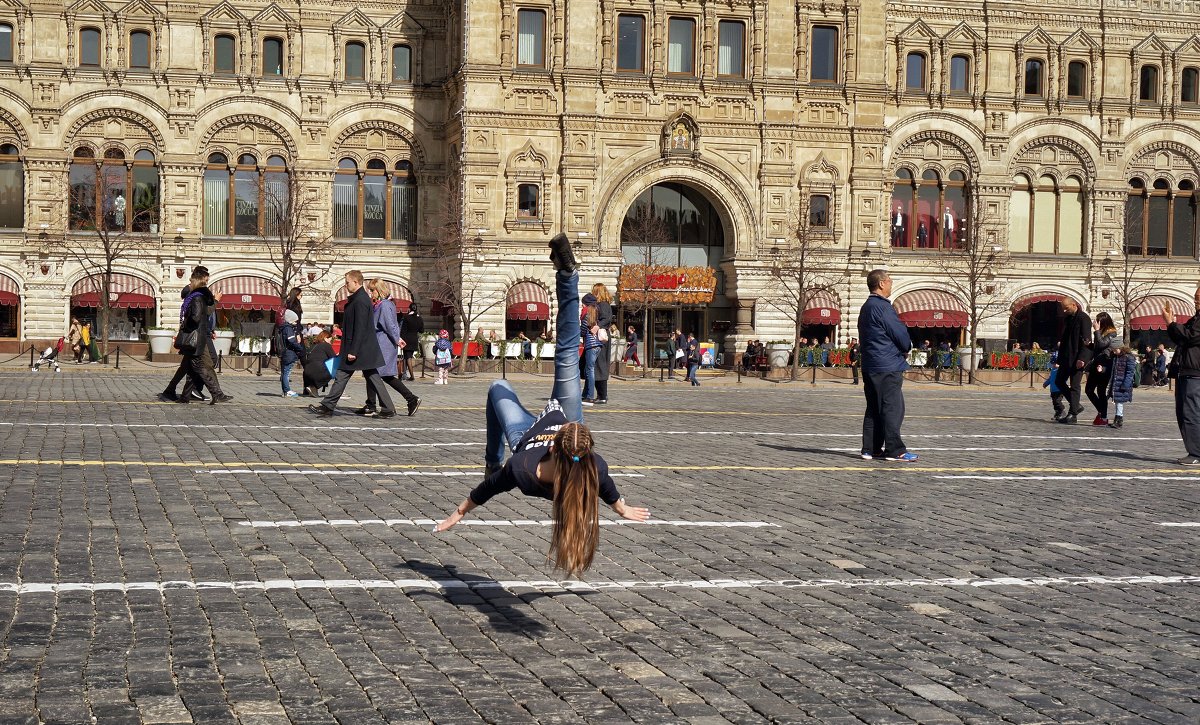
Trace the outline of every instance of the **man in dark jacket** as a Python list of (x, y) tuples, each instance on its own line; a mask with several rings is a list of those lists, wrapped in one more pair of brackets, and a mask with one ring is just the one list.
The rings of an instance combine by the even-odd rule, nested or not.
[(889, 300), (893, 282), (885, 269), (875, 269), (868, 274), (867, 281), (870, 294), (859, 313), (858, 328), (866, 407), (864, 418), (861, 457), (866, 460), (882, 457), (889, 461), (916, 462), (918, 455), (908, 452), (899, 432), (904, 418), (903, 373), (908, 368), (906, 357), (912, 346), (909, 334)]
[(404, 343), (403, 354), (403, 362), (402, 379), (413, 380), (412, 367), (411, 361), (415, 353), (419, 350), (420, 336), (424, 331), (424, 324), (418, 308), (417, 302), (413, 300), (408, 311), (403, 317), (401, 323), (401, 339)]
[(1057, 361), (1058, 365), (1056, 385), (1068, 399), (1067, 415), (1057, 418), (1058, 423), (1075, 424), (1077, 414), (1084, 409), (1080, 404), (1081, 383), (1083, 375), (1091, 358), (1091, 349), (1087, 345), (1092, 339), (1093, 328), (1090, 317), (1080, 309), (1077, 302), (1070, 297), (1064, 296), (1059, 301), (1065, 315), (1065, 322), (1062, 335), (1059, 342)]
[(223, 392), (216, 378), (213, 340), (212, 309), (217, 301), (207, 286), (209, 275), (207, 268), (201, 266), (195, 268), (191, 276), (191, 291), (184, 300), (181, 310), (180, 323), (181, 336), (187, 334), (196, 342), (194, 346), (183, 346), (179, 349), (188, 367), (188, 380), (179, 396), (178, 403), (188, 403), (192, 398), (192, 391), (203, 385), (211, 392), (210, 405), (234, 399)]
[(375, 391), (383, 410), (394, 411), (394, 405), (377, 371), (385, 362), (377, 341), (372, 316), (372, 303), (370, 297), (363, 288), (364, 278), (360, 270), (352, 270), (345, 275), (345, 283), (350, 295), (346, 302), (342, 327), (342, 344), (337, 373), (328, 393), (320, 404), (310, 405), (309, 410), (322, 416), (332, 416), (350, 378), (355, 371), (361, 371)]
[(1200, 287), (1193, 295), (1197, 312), (1183, 324), (1176, 321), (1176, 316), (1169, 303), (1164, 306), (1163, 317), (1167, 324), (1168, 335), (1176, 347), (1170, 369), (1176, 371), (1175, 402), (1177, 423), (1187, 452), (1186, 456), (1176, 461), (1183, 465), (1200, 465)]

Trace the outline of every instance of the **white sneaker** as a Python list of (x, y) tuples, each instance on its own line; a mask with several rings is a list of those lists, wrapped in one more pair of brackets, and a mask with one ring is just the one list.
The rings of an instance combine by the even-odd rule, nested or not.
[(283, 397), (291, 398), (298, 397), (299, 397), (299, 394), (294, 391), (288, 391), (287, 393), (283, 394), (282, 398)]

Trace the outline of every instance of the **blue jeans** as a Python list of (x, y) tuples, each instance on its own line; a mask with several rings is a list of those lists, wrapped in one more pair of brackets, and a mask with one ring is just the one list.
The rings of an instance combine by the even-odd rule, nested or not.
[[(559, 271), (556, 275), (556, 293), (558, 304), (556, 322), (555, 377), (551, 397), (559, 402), (567, 419), (573, 422), (582, 422), (582, 409), (579, 379), (579, 344), (580, 334), (578, 274)], [(514, 449), (524, 434), (537, 419), (520, 402), (514, 390), (506, 380), (497, 380), (490, 385), (486, 407), (487, 435), (485, 462), (497, 465), (504, 460), (505, 448)]]
[(584, 383), (583, 398), (590, 399), (595, 399), (595, 365), (602, 347), (602, 345), (597, 347), (587, 348), (584, 351), (583, 376)]
[(283, 394), (290, 392), (290, 375), (293, 367), (296, 361), (284, 364), (281, 364), (280, 380)]
[(687, 373), (686, 380), (694, 383), (698, 382), (696, 378), (696, 374), (699, 366), (695, 363), (689, 363), (687, 369)]

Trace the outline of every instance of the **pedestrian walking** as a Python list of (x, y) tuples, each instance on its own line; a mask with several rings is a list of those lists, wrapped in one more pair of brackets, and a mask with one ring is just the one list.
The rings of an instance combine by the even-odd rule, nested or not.
[(1093, 426), (1108, 426), (1108, 394), (1112, 373), (1112, 358), (1121, 345), (1121, 338), (1110, 315), (1106, 312), (1099, 312), (1093, 322), (1092, 357), (1088, 370), (1085, 392), (1089, 400), (1097, 411)]
[[(486, 405), (487, 441), (484, 459), (486, 477), (450, 515), (434, 527), (434, 532), (443, 532), (455, 526), (470, 511), (503, 492), (519, 489), (523, 494), (552, 500), (554, 523), (549, 552), (556, 568), (578, 577), (590, 567), (599, 539), (599, 498), (624, 519), (641, 522), (649, 519), (649, 510), (626, 505), (610, 475), (605, 461), (595, 450), (592, 435), (582, 421), (579, 363), (580, 313), (577, 267), (567, 237), (561, 233), (551, 241), (551, 258), (556, 267), (557, 339), (555, 354), (555, 378), (551, 398), (541, 416), (536, 418), (524, 408), (510, 384), (502, 379), (491, 384)], [(504, 463), (505, 446), (513, 455)]]
[(1155, 355), (1155, 384), (1158, 386), (1167, 386), (1169, 381), (1168, 374), (1168, 359), (1166, 350), (1164, 345), (1160, 344), (1157, 349)]
[[(178, 386), (189, 375), (190, 363), (187, 357), (181, 354), (181, 360), (173, 376), (166, 387), (158, 396), (159, 400), (166, 402), (179, 402), (179, 397), (177, 391)], [(194, 400), (205, 401), (210, 400), (201, 391), (204, 383), (200, 382), (199, 386), (193, 386), (190, 394)], [(180, 295), (181, 305), (192, 291), (190, 280), (189, 284), (182, 288)], [(210, 318), (210, 325), (215, 327), (215, 320)], [(215, 359), (215, 346), (212, 353)]]
[(626, 365), (632, 360), (634, 365), (641, 367), (642, 365), (639, 356), (637, 347), (639, 343), (639, 337), (634, 326), (630, 324), (627, 328), (626, 339), (626, 349), (623, 357), (623, 361)]
[(1138, 367), (1138, 360), (1132, 348), (1123, 345), (1113, 354), (1111, 362), (1111, 373), (1108, 394), (1115, 406), (1115, 417), (1107, 426), (1113, 428), (1122, 428), (1125, 415), (1125, 404), (1132, 402), (1135, 374)]
[(329, 341), (330, 337), (329, 333), (323, 330), (316, 334), (304, 357), (303, 376), (304, 396), (318, 397), (320, 389), (324, 389), (333, 378), (326, 361), (337, 358)]
[(345, 274), (344, 280), (349, 293), (344, 312), (342, 331), (343, 336), (337, 371), (329, 391), (319, 404), (310, 405), (309, 410), (321, 416), (334, 416), (336, 406), (354, 372), (362, 372), (368, 385), (374, 388), (383, 411), (394, 411), (393, 403), (377, 371), (384, 361), (376, 340), (372, 318), (372, 306), (370, 298), (363, 286), (364, 280), (360, 270), (351, 270)]
[(79, 320), (71, 316), (68, 334), (68, 342), (71, 351), (74, 357), (74, 361), (78, 364), (82, 362), (83, 348), (81, 344), (81, 332), (82, 326)]
[(294, 312), (297, 318), (297, 324), (303, 317), (303, 307), (300, 299), (302, 292), (301, 287), (293, 287), (290, 291), (285, 302), (285, 309)]
[(434, 344), (434, 352), (435, 366), (437, 370), (437, 378), (434, 384), (448, 385), (448, 374), (452, 365), (452, 345), (450, 340), (449, 331), (445, 329), (441, 329), (438, 334), (438, 337)]
[(415, 299), (401, 320), (401, 339), (403, 343), (402, 356), (403, 369), (401, 371), (403, 379), (414, 381), (411, 362), (414, 355), (420, 348), (420, 336), (424, 331), (424, 323)]
[(687, 367), (687, 371), (685, 379), (693, 386), (700, 386), (696, 376), (701, 360), (701, 353), (698, 342), (693, 333), (688, 333), (685, 345), (685, 362)]
[(905, 404), (902, 388), (904, 371), (908, 368), (906, 357), (912, 348), (910, 337), (889, 299), (893, 283), (886, 269), (875, 269), (868, 274), (867, 281), (870, 294), (860, 310), (858, 321), (866, 410), (864, 417), (861, 456), (865, 460), (880, 458), (890, 461), (915, 462), (919, 456), (908, 451), (901, 437), (901, 429), (905, 413)]
[(1077, 416), (1084, 409), (1080, 404), (1081, 382), (1086, 368), (1091, 359), (1091, 347), (1088, 343), (1093, 341), (1092, 321), (1072, 297), (1064, 296), (1059, 301), (1065, 316), (1064, 325), (1058, 348), (1058, 359), (1057, 384), (1067, 398), (1068, 408), (1067, 414), (1059, 418), (1057, 422), (1065, 424), (1076, 424)]
[(1167, 334), (1176, 347), (1168, 374), (1175, 377), (1175, 405), (1177, 422), (1187, 454), (1176, 462), (1183, 465), (1200, 465), (1200, 288), (1196, 289), (1194, 297), (1197, 312), (1184, 323), (1178, 323), (1169, 303), (1164, 306), (1163, 317), (1167, 325)]
[(1057, 368), (1057, 364), (1053, 364), (1051, 372), (1043, 383), (1043, 387), (1049, 389), (1054, 414), (1053, 419), (1057, 421), (1060, 418), (1065, 415), (1068, 409), (1063, 392), (1058, 386), (1056, 376)]
[(192, 401), (192, 392), (203, 385), (210, 393), (209, 405), (231, 401), (233, 396), (224, 394), (217, 379), (213, 354), (213, 308), (217, 300), (208, 288), (209, 271), (206, 267), (198, 266), (192, 271), (188, 295), (184, 299), (181, 307), (179, 333), (176, 339), (176, 346), (187, 364), (187, 381), (177, 399), (177, 403), (186, 404)]
[(851, 338), (848, 348), (848, 353), (849, 361), (852, 372), (852, 384), (857, 386), (859, 382), (860, 354), (859, 343), (857, 338)]
[(291, 389), (290, 382), (291, 373), (295, 363), (303, 357), (305, 351), (298, 328), (299, 320), (298, 314), (293, 309), (287, 309), (284, 313), (284, 321), (281, 327), (280, 336), (281, 340), (280, 359), (280, 382), (283, 397), (298, 397), (297, 393)]
[[(384, 362), (377, 370), (382, 381), (400, 394), (407, 403), (407, 415), (414, 415), (420, 403), (420, 399), (405, 386), (398, 375), (398, 355), (402, 341), (395, 303), (390, 298), (390, 291), (387, 283), (379, 279), (374, 279), (366, 286), (374, 302), (372, 317), (377, 341)], [(366, 404), (354, 412), (359, 415), (387, 418), (395, 416), (395, 411), (377, 410), (377, 402), (373, 387), (368, 386)]]
[(597, 298), (590, 293), (583, 297), (580, 322), (581, 336), (583, 347), (583, 361), (580, 372), (583, 388), (582, 406), (592, 406), (595, 402), (595, 368), (602, 344), (598, 336), (598, 324)]
[(595, 283), (591, 289), (591, 293), (595, 300), (596, 317), (595, 326), (592, 331), (600, 343), (594, 364), (595, 404), (608, 404), (608, 385), (610, 377), (610, 364), (612, 356), (612, 341), (611, 328), (614, 318), (612, 308), (612, 296), (605, 284)]
[(668, 339), (668, 379), (674, 380), (674, 372), (677, 367), (682, 371), (686, 370), (686, 338), (678, 327)]

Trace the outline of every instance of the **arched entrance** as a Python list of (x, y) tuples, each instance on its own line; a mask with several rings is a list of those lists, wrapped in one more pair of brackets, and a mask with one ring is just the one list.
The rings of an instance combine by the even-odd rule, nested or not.
[(1035, 342), (1042, 350), (1053, 350), (1061, 335), (1064, 322), (1060, 302), (1064, 294), (1049, 292), (1037, 292), (1020, 297), (1013, 304), (1009, 324), (1009, 343), (1020, 343), (1023, 349), (1030, 350)]
[(0, 273), (0, 338), (16, 338), (18, 334), (19, 309), (21, 301), (19, 285), (16, 280), (4, 273)]
[(624, 263), (618, 285), (617, 300), (621, 332), (632, 324), (646, 345), (647, 359), (666, 358), (670, 337), (676, 329), (693, 334), (701, 341), (713, 340), (721, 344), (732, 319), (731, 306), (725, 294), (720, 262), (725, 253), (726, 231), (720, 212), (702, 191), (685, 183), (671, 181), (658, 183), (642, 191), (628, 208), (621, 226), (621, 246)]

